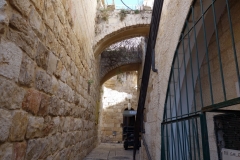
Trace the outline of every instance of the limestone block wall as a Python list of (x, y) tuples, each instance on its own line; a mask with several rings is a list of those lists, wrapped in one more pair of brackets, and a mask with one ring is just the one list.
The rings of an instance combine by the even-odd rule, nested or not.
[[(177, 44), (190, 6), (193, 0), (175, 0), (173, 4), (171, 0), (164, 0), (163, 9), (156, 42), (155, 51), (155, 55), (156, 69), (158, 69), (158, 73), (152, 72), (150, 76), (147, 96), (145, 104), (145, 120), (144, 124), (145, 128), (145, 136), (146, 140), (152, 159), (160, 159), (161, 151), (161, 124), (163, 116), (163, 112), (166, 95), (170, 69)], [(140, 147), (140, 159), (142, 160), (147, 159), (146, 151), (144, 147)]]
[(0, 160), (21, 159), (81, 159), (95, 147), (97, 141), (96, 110), (96, 101), (98, 97), (99, 84), (98, 71), (98, 61), (94, 61), (92, 47), (94, 35), (94, 22), (97, 2), (94, 0), (85, 0), (81, 1), (75, 0), (0, 0), (0, 125)]
[[(164, 105), (172, 60), (181, 31), (192, 1), (191, 0), (177, 1), (174, 6), (169, 0), (165, 0), (164, 3), (155, 50), (156, 56), (156, 68), (158, 69), (158, 73), (151, 72), (151, 75), (148, 88), (148, 93), (145, 106), (146, 107), (145, 116), (145, 129), (146, 133), (145, 135), (152, 159), (160, 159), (161, 151), (161, 132), (160, 128), (163, 114)], [(236, 98), (237, 96), (237, 90), (236, 85), (237, 79), (235, 65), (229, 28), (227, 11), (225, 10), (221, 16), (221, 18), (218, 24), (218, 29), (220, 41), (221, 56), (222, 60), (225, 84), (227, 93), (227, 99)], [(218, 60), (215, 34), (213, 34), (209, 44), (208, 43), (208, 48), (210, 60), (210, 69), (211, 73), (214, 97), (214, 103), (220, 102), (223, 98)], [(240, 47), (239, 39), (240, 35), (239, 28), (239, 10), (238, 10), (240, 3), (236, 0), (230, 2), (230, 7), (235, 38), (238, 61), (239, 63), (239, 45)], [(210, 96), (206, 58), (205, 58), (201, 66), (201, 81), (203, 92), (204, 106), (210, 105)], [(208, 128), (210, 151), (211, 159), (217, 159), (216, 144), (213, 122), (213, 118), (214, 114), (207, 113)], [(199, 85), (200, 81), (198, 80), (196, 84), (195, 92), (197, 97), (197, 106), (200, 106), (199, 89)], [(141, 146), (140, 159), (147, 159), (145, 148)], [(239, 109), (239, 105), (231, 107), (231, 109)]]
[[(128, 96), (131, 95), (130, 103), (133, 109), (136, 110), (137, 106), (138, 97), (137, 96), (137, 78), (138, 73), (135, 71), (133, 72), (129, 72), (123, 73), (113, 77), (104, 83), (102, 89), (103, 90), (102, 95), (102, 105), (100, 115), (99, 136), (99, 141), (102, 142), (122, 142), (122, 130), (121, 123), (123, 123), (123, 117), (122, 113), (128, 106), (129, 101)], [(116, 136), (112, 136), (114, 131), (116, 132)]]

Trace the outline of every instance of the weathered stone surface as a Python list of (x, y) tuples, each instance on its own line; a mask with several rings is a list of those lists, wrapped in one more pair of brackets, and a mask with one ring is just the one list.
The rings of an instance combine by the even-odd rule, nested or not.
[(20, 72), (20, 68), (22, 59), (22, 52), (19, 47), (14, 44), (14, 43), (9, 42), (5, 42), (0, 44), (0, 75), (1, 75), (10, 79), (17, 81)]
[(64, 160), (69, 158), (68, 157), (70, 156), (70, 150), (67, 148), (63, 149), (60, 153), (60, 160)]
[(32, 89), (30, 89), (25, 96), (24, 100), (22, 104), (22, 108), (27, 111), (35, 115), (38, 113), (40, 105), (42, 95), (41, 94), (41, 93), (36, 90)]
[(11, 159), (18, 160), (24, 160), (24, 159), (26, 152), (27, 144), (24, 140), (24, 142), (17, 142), (13, 144), (13, 158)]
[(57, 138), (54, 140), (57, 140), (57, 146), (58, 150), (60, 150), (66, 147), (65, 146), (65, 145), (67, 134), (58, 134), (60, 133), (56, 134), (55, 138)]
[(30, 0), (32, 1), (34, 5), (38, 12), (39, 11), (41, 14), (44, 10), (44, 1), (46, 0), (40, 0), (42, 1), (36, 0)]
[(43, 91), (47, 93), (50, 93), (52, 85), (51, 83), (52, 81), (50, 80), (52, 80), (50, 76), (44, 71), (40, 70), (37, 70), (35, 84), (36, 82), (36, 88), (39, 90)]
[(54, 125), (54, 123), (51, 117), (49, 116), (45, 116), (44, 119), (44, 127), (43, 132), (44, 136), (48, 136), (49, 134), (53, 133)]
[(70, 129), (71, 118), (70, 117), (66, 117), (64, 121), (63, 131), (68, 132)]
[(37, 48), (36, 57), (36, 61), (39, 67), (41, 67), (45, 70), (47, 70), (48, 64), (48, 60), (50, 52), (41, 42), (39, 42)]
[(58, 59), (57, 61), (57, 65), (56, 70), (54, 73), (54, 75), (58, 78), (62, 77), (61, 76), (62, 71), (64, 66), (63, 65), (61, 61), (61, 60)]
[(19, 87), (14, 83), (4, 78), (0, 77), (0, 108), (15, 109), (21, 108), (23, 99), (25, 94), (25, 90)]
[(79, 118), (75, 118), (74, 121), (74, 130), (81, 130), (83, 126), (82, 121), (83, 120)]
[(45, 32), (46, 29), (41, 18), (41, 17), (35, 9), (35, 8), (32, 7), (32, 8), (29, 14), (29, 21), (31, 26), (33, 30), (38, 36), (41, 40), (43, 39)]
[(22, 63), (20, 71), (19, 79), (18, 79), (20, 84), (23, 85), (27, 86), (31, 86), (31, 85), (34, 81), (34, 76), (35, 66), (34, 61), (32, 61), (29, 57), (24, 54), (22, 59)]
[(0, 3), (0, 14), (1, 12), (0, 17), (0, 34), (3, 34), (5, 31), (5, 26), (8, 25), (9, 20), (7, 14), (6, 13), (6, 9), (8, 5), (7, 4), (6, 0), (2, 0)]
[(51, 52), (49, 53), (49, 57), (48, 64), (47, 73), (51, 75), (52, 74), (56, 71), (57, 63), (57, 57)]
[(3, 160), (8, 160), (12, 159), (13, 149), (13, 145), (10, 143), (3, 143), (5, 144), (1, 144), (0, 147), (0, 159)]
[(54, 19), (55, 19), (57, 18), (54, 11), (52, 4), (52, 3), (53, 2), (49, 1), (46, 0), (45, 2), (45, 6), (43, 16), (44, 21), (45, 21), (49, 28), (53, 29), (54, 27)]
[(44, 116), (48, 115), (48, 108), (50, 105), (50, 97), (45, 94), (42, 94), (41, 99), (40, 105), (38, 113), (39, 116)]
[(51, 85), (52, 86), (51, 89), (50, 93), (54, 95), (57, 95), (58, 87), (59, 83), (58, 85), (58, 80), (54, 77), (56, 76), (52, 76), (52, 80)]
[(63, 82), (66, 82), (67, 78), (71, 75), (69, 73), (64, 66), (63, 67), (60, 78)]
[(0, 125), (1, 123), (0, 132), (0, 142), (2, 142), (6, 141), (9, 135), (10, 126), (11, 126), (12, 119), (11, 119), (12, 117), (10, 113), (11, 112), (5, 111), (7, 110), (0, 109)]
[(53, 127), (52, 134), (54, 134), (58, 132), (58, 131), (62, 131), (61, 130), (60, 126), (61, 128), (60, 124), (61, 122), (59, 117), (54, 117), (53, 120)]
[(43, 139), (46, 139), (46, 146), (45, 146), (43, 151), (42, 152), (39, 157), (39, 159), (46, 159), (50, 154), (51, 156), (51, 149), (53, 141), (52, 143), (52, 137), (47, 137)]
[(15, 13), (14, 15), (13, 13), (9, 21), (9, 23), (10, 27), (14, 29), (22, 32), (26, 34), (27, 33), (29, 33), (30, 29), (30, 27), (25, 19), (19, 14)]
[(17, 7), (18, 12), (19, 11), (26, 16), (28, 16), (28, 15), (30, 11), (30, 4), (29, 0), (9, 0), (10, 4), (12, 4), (16, 9)]
[(47, 139), (41, 138), (43, 139), (35, 139), (29, 140), (27, 146), (27, 150), (26, 154), (25, 159), (30, 159), (34, 160), (35, 159), (39, 159), (40, 156), (44, 150), (47, 144)]
[(52, 96), (50, 99), (50, 105), (48, 111), (50, 115), (57, 116), (58, 115), (59, 107), (58, 109), (60, 102), (59, 104), (60, 100), (55, 96)]
[(27, 128), (28, 120), (27, 113), (26, 113), (22, 111), (15, 111), (13, 115), (11, 129), (10, 127), (10, 132), (9, 139), (12, 141), (20, 141), (24, 140), (24, 138)]
[(18, 46), (26, 53), (27, 53), (30, 58), (35, 59), (36, 54), (35, 47), (37, 42), (37, 38), (35, 34), (30, 30), (28, 30), (28, 34), (27, 35), (22, 32), (16, 32), (15, 30), (11, 29), (10, 28), (10, 32), (7, 32), (7, 38), (12, 41)]
[(30, 116), (28, 119), (28, 124), (27, 128), (26, 137), (27, 139), (31, 139), (36, 138), (43, 137), (44, 133), (43, 131), (44, 127), (44, 118), (40, 117), (38, 117)]

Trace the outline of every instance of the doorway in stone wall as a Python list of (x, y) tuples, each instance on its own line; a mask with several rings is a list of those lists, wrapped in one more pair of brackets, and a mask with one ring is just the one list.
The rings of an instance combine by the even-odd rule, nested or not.
[(126, 108), (128, 111), (128, 106), (131, 106), (131, 111), (136, 110), (137, 104), (137, 85), (138, 71), (130, 71), (132, 72), (127, 72), (119, 74), (111, 78), (102, 85), (101, 99), (101, 103), (99, 121), (100, 122), (99, 127), (99, 139), (100, 143), (123, 143), (123, 125), (127, 124), (134, 125), (134, 118), (127, 119), (123, 119), (123, 114)]

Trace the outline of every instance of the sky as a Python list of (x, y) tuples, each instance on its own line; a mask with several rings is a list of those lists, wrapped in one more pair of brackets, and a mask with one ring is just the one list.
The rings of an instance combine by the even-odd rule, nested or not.
[[(123, 2), (128, 6), (133, 9), (135, 9), (135, 6), (140, 5), (142, 4), (143, 0), (122, 0)], [(121, 0), (115, 0), (113, 1), (115, 1), (115, 4), (116, 8), (121, 8), (122, 6), (124, 10), (125, 6), (124, 5), (121, 1)], [(112, 4), (112, 2), (113, 0), (109, 0), (105, 0), (107, 4)]]

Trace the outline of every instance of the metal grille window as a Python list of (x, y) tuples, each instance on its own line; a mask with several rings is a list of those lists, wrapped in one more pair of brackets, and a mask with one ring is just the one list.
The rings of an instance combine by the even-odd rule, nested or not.
[(234, 9), (235, 5), (240, 6), (239, 0), (195, 0), (190, 8), (175, 54), (173, 61), (169, 80), (164, 112), (164, 116), (162, 124), (162, 150), (161, 155), (163, 160), (191, 160), (210, 159), (209, 147), (208, 140), (207, 123), (205, 112), (213, 111), (218, 112), (221, 108), (240, 103), (240, 99), (237, 94), (239, 90), (239, 59), (240, 53), (238, 49), (240, 46), (240, 31), (238, 25), (238, 21), (236, 17), (240, 12), (236, 13), (238, 9)]

